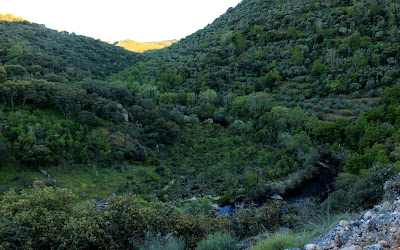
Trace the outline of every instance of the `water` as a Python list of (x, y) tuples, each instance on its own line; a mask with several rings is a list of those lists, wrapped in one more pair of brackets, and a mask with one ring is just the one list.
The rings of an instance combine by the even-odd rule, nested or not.
[[(288, 204), (293, 204), (298, 202), (306, 198), (310, 198), (311, 197), (322, 200), (326, 198), (331, 190), (332, 190), (336, 175), (336, 170), (329, 165), (325, 163), (317, 161), (317, 164), (319, 168), (317, 173), (315, 177), (308, 181), (303, 184), (301, 188), (291, 191), (284, 197), (284, 201)], [(220, 208), (218, 212), (219, 215), (226, 215), (233, 216), (236, 210), (244, 209), (244, 202), (238, 202), (233, 205), (226, 205)], [(264, 203), (262, 201), (261, 205)]]
[(302, 187), (296, 190), (293, 190), (286, 195), (284, 200), (289, 204), (293, 204), (303, 199), (312, 197), (318, 199), (322, 200), (326, 198), (331, 190), (332, 190), (336, 175), (335, 169), (325, 163), (317, 162), (319, 167), (318, 172), (315, 177), (308, 181), (304, 183)]

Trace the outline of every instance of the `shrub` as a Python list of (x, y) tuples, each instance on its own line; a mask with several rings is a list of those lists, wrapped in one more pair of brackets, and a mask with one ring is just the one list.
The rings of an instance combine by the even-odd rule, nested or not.
[(357, 175), (346, 173), (341, 174), (337, 177), (335, 185), (335, 191), (331, 197), (331, 201), (332, 209), (337, 212), (356, 211), (359, 209), (366, 209), (372, 206), (381, 200), (384, 194), (383, 185), (388, 180), (396, 173), (395, 169), (390, 165), (376, 164), (373, 168), (361, 171), (361, 175)]
[(208, 235), (208, 236), (199, 242), (196, 249), (199, 250), (215, 250), (238, 249), (236, 245), (238, 241), (229, 234), (220, 232), (216, 232), (216, 233)]
[(237, 211), (236, 216), (233, 220), (233, 222), (235, 225), (232, 229), (236, 234), (239, 238), (243, 238), (256, 235), (261, 232), (268, 230), (272, 231), (284, 226), (287, 227), (292, 227), (298, 224), (298, 218), (293, 210), (293, 207), (289, 206), (284, 202), (280, 201), (273, 201), (264, 204), (258, 208), (249, 208)]
[[(177, 239), (172, 237), (172, 239), (171, 240), (168, 234), (166, 237), (161, 237), (156, 237), (156, 242), (154, 243), (150, 243), (150, 245), (148, 246), (143, 246), (139, 247), (139, 250), (184, 250), (185, 248), (185, 243), (183, 239)], [(160, 238), (162, 239), (160, 240), (159, 238)]]
[(36, 182), (33, 189), (29, 190), (25, 190), (18, 194), (14, 191), (6, 192), (0, 203), (0, 249), (75, 249), (108, 248), (112, 248), (111, 238), (105, 231), (105, 222), (94, 204), (90, 203), (80, 206), (76, 206), (77, 197), (68, 190), (58, 188), (44, 187), (43, 183)]
[(250, 248), (250, 250), (276, 250), (280, 249), (297, 248), (301, 248), (311, 240), (313, 236), (311, 233), (300, 233), (298, 234), (278, 234), (271, 237), (265, 240)]
[(227, 217), (221, 216), (216, 218), (201, 214), (185, 214), (177, 208), (166, 206), (161, 203), (148, 203), (141, 200), (137, 197), (132, 195), (126, 195), (118, 197), (112, 196), (109, 201), (108, 211), (105, 215), (106, 220), (110, 223), (109, 229), (114, 241), (123, 248), (127, 248), (135, 242), (139, 242), (144, 239), (147, 233), (160, 233), (164, 235), (171, 233), (176, 237), (180, 237), (186, 242), (189, 247), (194, 247), (196, 243), (206, 235), (222, 228), (230, 228), (231, 223)]
[(81, 124), (85, 124), (89, 126), (94, 127), (98, 125), (99, 123), (99, 119), (96, 115), (91, 112), (83, 110), (84, 111), (79, 112), (79, 113), (76, 120)]

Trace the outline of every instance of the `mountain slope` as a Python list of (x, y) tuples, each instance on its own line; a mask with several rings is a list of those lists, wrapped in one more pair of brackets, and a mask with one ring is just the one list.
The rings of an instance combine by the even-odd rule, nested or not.
[[(346, 1), (267, 1), (245, 0), (206, 27), (167, 48), (146, 54), (146, 60), (109, 78), (110, 81), (123, 81), (137, 89), (139, 94), (155, 103), (183, 116), (188, 123), (198, 119), (206, 121), (210, 118), (233, 134), (248, 137), (267, 151), (284, 153), (274, 158), (267, 154), (256, 164), (233, 166), (209, 151), (212, 147), (207, 145), (201, 158), (193, 164), (182, 156), (193, 158), (185, 154), (187, 147), (196, 152), (196, 143), (186, 144), (182, 151), (174, 150), (177, 159), (173, 166), (188, 166), (214, 159), (203, 167), (206, 177), (216, 168), (223, 176), (238, 170), (237, 190), (246, 185), (246, 197), (251, 197), (250, 193), (262, 197), (274, 190), (284, 193), (299, 184), (297, 176), (312, 176), (317, 159), (333, 163), (338, 171), (345, 171), (352, 176), (343, 176), (342, 182), (347, 178), (354, 180), (354, 189), (359, 188), (364, 178), (370, 178), (371, 168), (377, 164), (383, 164), (391, 169), (393, 164), (398, 168), (400, 159), (395, 156), (399, 146), (397, 142), (399, 125), (397, 116), (400, 69), (397, 64), (400, 59), (399, 27), (400, 3), (396, 0), (386, 0), (354, 2)], [(228, 186), (235, 182), (233, 177), (224, 178), (212, 176), (208, 183), (203, 178), (197, 181), (209, 186), (221, 182)], [(379, 200), (380, 194), (368, 201), (366, 196), (357, 197), (364, 201), (347, 205), (355, 208), (364, 202), (365, 207)], [(250, 181), (254, 176), (261, 177), (254, 182)], [(299, 141), (305, 142), (302, 150)], [(187, 137), (201, 138), (193, 134)], [(339, 204), (340, 210), (345, 208)], [(263, 150), (253, 150), (259, 153)]]
[(117, 46), (122, 47), (126, 49), (127, 50), (134, 52), (142, 53), (146, 51), (151, 50), (161, 49), (169, 46), (178, 41), (178, 40), (163, 41), (155, 42), (138, 42), (128, 39), (127, 40), (119, 41), (114, 44)]
[[(45, 188), (43, 183), (35, 183), (32, 190), (20, 192), (6, 192), (0, 206), (0, 239), (0, 246), (7, 248), (52, 248), (84, 246), (91, 248), (137, 248), (154, 244), (166, 246), (171, 235), (185, 239), (189, 248), (200, 246), (201, 238), (215, 246), (234, 241), (231, 236), (241, 239), (285, 227), (302, 231), (305, 219), (310, 223), (330, 220), (332, 213), (343, 213), (371, 207), (383, 198), (383, 184), (400, 170), (400, 146), (399, 21), (400, 5), (398, 0), (334, 1), (274, 1), (246, 0), (205, 28), (167, 48), (146, 53), (141, 56), (99, 42), (74, 35), (60, 34), (26, 22), (2, 22), (0, 68), (0, 190), (32, 187), (34, 178), (44, 180), (48, 186), (68, 187), (83, 199), (97, 200), (86, 205), (76, 204), (78, 197), (65, 189)], [(115, 74), (109, 74), (131, 62), (133, 66)], [(236, 216), (215, 216), (219, 206), (224, 206), (217, 212)], [(115, 192), (106, 203), (103, 197)], [(54, 227), (51, 218), (59, 218)], [(329, 195), (325, 206), (320, 204)]]
[(55, 74), (64, 77), (73, 81), (80, 80), (89, 77), (101, 79), (110, 74), (118, 72), (140, 60), (141, 56), (95, 39), (66, 32), (59, 32), (54, 30), (48, 29), (43, 25), (17, 19), (10, 21), (10, 17), (6, 15), (0, 17), (0, 30), (1, 34), (0, 39), (0, 63), (7, 65), (19, 65), (26, 69), (21, 72), (17, 73), (17, 77), (28, 77), (27, 75), (39, 77), (49, 74)]
[[(379, 96), (383, 89), (397, 82), (400, 74), (397, 66), (399, 58), (399, 32), (397, 28), (399, 24), (399, 3), (395, 1), (365, 1), (352, 4), (347, 1), (266, 1), (246, 0), (219, 18), (212, 24), (160, 52), (156, 52), (153, 57), (149, 56), (146, 65), (139, 69), (142, 75), (131, 77), (127, 69), (120, 79), (133, 79), (150, 82), (155, 79), (159, 91), (177, 92), (182, 87), (188, 92), (198, 92), (205, 89), (213, 89), (222, 93), (232, 92), (238, 95), (244, 95), (256, 91), (264, 91), (276, 97), (280, 104), (294, 106), (298, 105), (324, 117), (357, 116), (363, 109), (360, 104), (360, 99)], [(178, 74), (181, 83), (163, 79), (164, 73)], [(346, 95), (347, 102), (335, 105), (338, 95)]]

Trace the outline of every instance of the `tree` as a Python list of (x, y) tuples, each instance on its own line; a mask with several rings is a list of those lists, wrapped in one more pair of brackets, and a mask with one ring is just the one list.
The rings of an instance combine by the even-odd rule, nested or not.
[(294, 65), (298, 65), (298, 66), (302, 65), (303, 61), (304, 61), (304, 57), (303, 53), (301, 49), (297, 44), (294, 48), (292, 56), (290, 60), (290, 62)]
[(245, 104), (247, 104), (246, 103), (248, 96), (239, 96), (235, 98), (232, 104), (232, 109), (234, 112), (236, 116), (241, 117), (245, 117), (248, 115), (248, 111)]
[(16, 82), (12, 81), (8, 81), (0, 85), (0, 94), (5, 104), (7, 104), (7, 101), (9, 101), (13, 108), (14, 106), (14, 101), (15, 99), (18, 95), (18, 86)]
[(23, 53), (23, 49), (21, 45), (19, 44), (14, 44), (14, 45), (10, 47), (9, 51), (8, 51), (10, 56), (14, 58), (15, 57), (21, 56)]
[(7, 73), (4, 66), (0, 66), (0, 83), (2, 83), (6, 80), (7, 76)]
[(56, 107), (60, 109), (64, 115), (66, 119), (70, 119), (85, 105), (86, 101), (86, 91), (82, 89), (76, 88), (67, 88), (61, 90), (56, 93), (52, 100)]
[(254, 117), (256, 117), (262, 114), (271, 103), (274, 99), (267, 94), (268, 93), (262, 92), (256, 92), (251, 94), (250, 94), (246, 100), (245, 107), (246, 105), (247, 111), (248, 109), (253, 116)]
[(211, 89), (208, 89), (199, 93), (199, 99), (201, 108), (204, 115), (209, 115), (213, 113), (215, 106), (214, 106), (217, 101), (218, 97), (216, 92), (215, 91)]
[(278, 82), (282, 80), (282, 78), (279, 72), (275, 67), (274, 69), (268, 72), (264, 77), (260, 77), (259, 80), (259, 85), (264, 88), (271, 88), (275, 86), (276, 84), (274, 83)]
[(36, 145), (36, 144), (32, 146), (32, 147), (27, 153), (25, 157), (27, 162), (29, 162), (33, 167), (37, 167), (46, 165), (52, 162), (52, 156), (54, 155), (52, 151), (45, 146), (43, 145)]
[(11, 154), (11, 145), (9, 143), (5, 143), (0, 140), (0, 166), (6, 162), (8, 158)]
[(85, 124), (89, 126), (94, 127), (98, 125), (99, 124), (99, 120), (97, 116), (91, 112), (84, 110), (80, 112), (79, 113), (77, 117), (77, 122), (79, 122), (81, 124)]
[(325, 64), (323, 62), (322, 64), (320, 59), (316, 60), (313, 64), (311, 72), (314, 74), (318, 75), (322, 75), (323, 74), (328, 70), (328, 66)]
[(24, 76), (26, 73), (26, 69), (20, 65), (8, 65), (4, 66), (7, 73), (7, 75), (9, 78), (10, 80), (10, 77), (16, 78)]

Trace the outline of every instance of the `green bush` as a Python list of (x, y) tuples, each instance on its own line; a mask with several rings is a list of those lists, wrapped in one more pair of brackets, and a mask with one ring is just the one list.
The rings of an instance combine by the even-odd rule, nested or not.
[(57, 249), (61, 248), (73, 249), (108, 248), (113, 247), (110, 236), (105, 232), (105, 223), (104, 219), (98, 212), (96, 206), (92, 203), (76, 206), (77, 196), (73, 195), (71, 191), (64, 189), (48, 187), (44, 187), (42, 183), (36, 182), (34, 188), (30, 190), (25, 190), (18, 194), (14, 191), (10, 191), (6, 193), (0, 202), (0, 249)]
[(309, 233), (300, 233), (298, 234), (278, 234), (271, 237), (261, 242), (250, 248), (250, 250), (278, 250), (290, 248), (301, 248), (311, 240), (313, 236), (313, 234)]
[(263, 204), (260, 208), (249, 208), (237, 211), (236, 216), (233, 220), (235, 226), (233, 226), (233, 230), (239, 238), (244, 238), (256, 235), (261, 232), (268, 230), (268, 231), (272, 231), (276, 230), (281, 227), (292, 227), (297, 225), (299, 219), (296, 215), (296, 213), (293, 209), (293, 207), (289, 206), (284, 202), (277, 200), (279, 201), (274, 201)]
[(345, 173), (340, 174), (336, 179), (335, 188), (336, 191), (331, 195), (331, 201), (332, 209), (336, 212), (356, 211), (360, 209), (366, 209), (372, 206), (381, 200), (384, 194), (383, 186), (385, 182), (391, 178), (396, 172), (392, 165), (388, 164), (375, 164), (373, 167), (367, 170), (362, 170), (360, 175)]
[(226, 233), (216, 232), (216, 233), (208, 235), (208, 236), (199, 242), (196, 249), (199, 250), (216, 250), (237, 249), (237, 240), (231, 236), (232, 235)]

